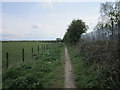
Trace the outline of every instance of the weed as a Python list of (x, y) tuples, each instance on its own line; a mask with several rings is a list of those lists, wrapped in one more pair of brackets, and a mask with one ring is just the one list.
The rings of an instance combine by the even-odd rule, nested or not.
[(61, 51), (61, 50), (63, 46), (62, 46), (58, 44), (52, 44), (48, 50), (42, 51), (38, 54), (38, 59), (34, 59), (34, 58), (18, 65), (15, 65), (11, 67), (6, 70), (3, 71), (3, 88), (14, 88), (12, 89), (19, 88), (47, 88), (51, 87), (51, 86), (54, 82), (55, 78), (56, 80), (58, 76), (56, 76), (56, 72), (55, 72), (57, 69), (61, 64), (61, 58), (60, 60), (61, 54), (60, 55)]

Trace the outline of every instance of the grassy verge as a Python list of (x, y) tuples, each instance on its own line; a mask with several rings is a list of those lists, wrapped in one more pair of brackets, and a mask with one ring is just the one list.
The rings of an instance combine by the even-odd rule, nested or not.
[[(63, 47), (63, 45), (59, 44), (53, 44), (52, 46), (52, 43), (48, 50), (42, 51), (40, 52), (37, 59), (29, 60), (24, 63), (18, 64), (20, 65), (15, 65), (4, 71), (3, 72), (3, 80), (2, 78), (3, 84), (3, 88), (50, 88), (52, 85), (52, 87), (56, 87), (57, 86), (53, 86), (53, 85), (55, 81), (59, 83), (58, 84), (58, 86), (62, 86), (63, 85), (59, 85), (59, 84), (63, 82), (63, 76), (59, 77), (59, 73), (60, 73), (61, 76), (63, 72), (59, 72), (60, 71), (59, 69), (63, 68), (62, 65), (61, 56), (62, 52), (61, 51)], [(59, 80), (60, 79), (62, 80)]]
[(60, 60), (60, 65), (59, 65), (57, 69), (56, 67), (55, 74), (56, 76), (52, 85), (51, 84), (51, 88), (64, 88), (64, 47), (62, 47), (61, 50), (60, 57), (61, 55)]
[(94, 70), (92, 66), (85, 64), (85, 58), (79, 54), (74, 46), (68, 46), (68, 51), (70, 55), (70, 59), (71, 58), (74, 71), (74, 75), (75, 83), (78, 88), (93, 88), (100, 87), (101, 86), (102, 88), (101, 83), (98, 79), (99, 78), (97, 74), (97, 71)]
[(120, 60), (118, 52), (117, 43), (118, 42), (112, 41), (98, 41), (94, 42), (81, 42), (79, 43), (75, 46), (68, 46), (69, 53), (71, 58), (74, 69), (75, 78), (76, 84), (78, 87), (85, 88), (116, 88), (120, 88), (120, 77), (119, 79), (120, 73), (120, 67), (119, 69), (120, 64), (119, 60)]

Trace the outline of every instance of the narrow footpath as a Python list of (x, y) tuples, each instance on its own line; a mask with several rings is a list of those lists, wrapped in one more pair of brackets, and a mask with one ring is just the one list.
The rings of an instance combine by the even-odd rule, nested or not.
[(73, 72), (71, 63), (70, 59), (67, 48), (66, 47), (65, 45), (65, 69), (64, 67), (65, 71), (65, 75), (64, 78), (65, 76), (64, 87), (67, 88), (76, 88), (73, 77)]

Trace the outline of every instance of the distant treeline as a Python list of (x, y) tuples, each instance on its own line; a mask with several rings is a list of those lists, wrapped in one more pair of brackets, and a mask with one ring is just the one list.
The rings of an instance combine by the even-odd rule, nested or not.
[(13, 42), (41, 42), (52, 43), (50, 42), (56, 43), (56, 40), (39, 40), (41, 41), (37, 40), (23, 40), (19, 41), (1, 41), (2, 43)]

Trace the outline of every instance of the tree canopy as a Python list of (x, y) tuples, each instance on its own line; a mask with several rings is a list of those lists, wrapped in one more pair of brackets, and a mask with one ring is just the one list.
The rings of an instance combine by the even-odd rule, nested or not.
[(72, 22), (68, 27), (67, 31), (64, 36), (63, 40), (64, 42), (74, 44), (78, 42), (82, 34), (86, 32), (87, 30), (87, 26), (82, 20), (78, 19), (77, 20), (73, 20)]

